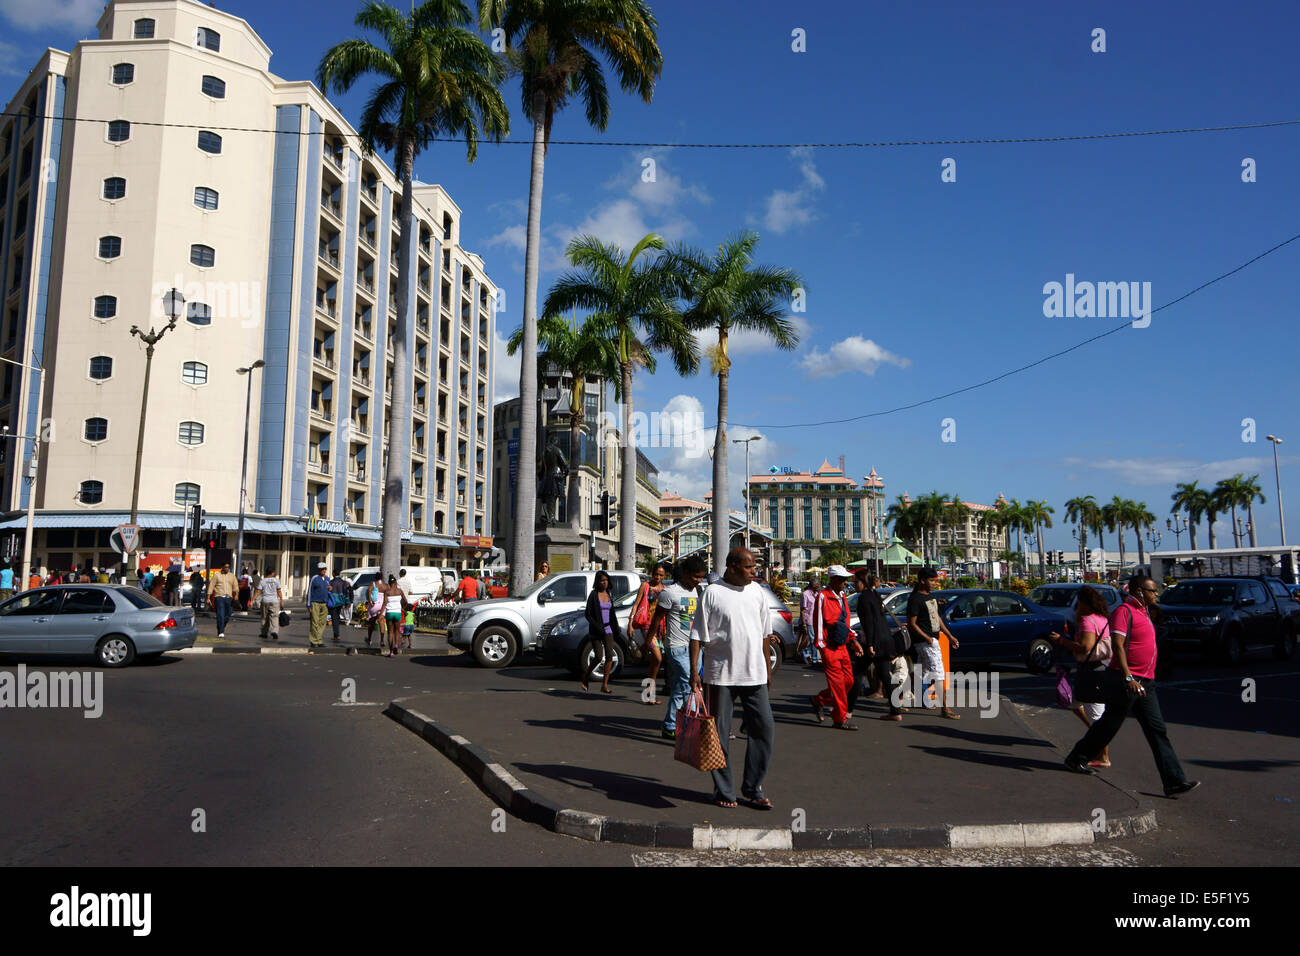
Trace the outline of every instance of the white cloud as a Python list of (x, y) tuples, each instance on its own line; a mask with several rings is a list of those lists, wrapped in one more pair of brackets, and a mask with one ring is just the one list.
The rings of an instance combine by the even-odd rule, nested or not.
[(503, 200), (489, 204), (487, 210), (503, 218), (518, 218), (526, 215), (527, 209), (526, 199), (522, 198)]
[(570, 239), (580, 235), (592, 235), (604, 242), (620, 246), (626, 255), (648, 233), (655, 232), (670, 243), (683, 239), (694, 231), (693, 223), (681, 216), (670, 216), (657, 222), (652, 222), (638, 203), (631, 199), (618, 199), (594, 208), (582, 222), (575, 226), (557, 226), (548, 230), (549, 236), (542, 249), (543, 267), (549, 269), (564, 269), (570, 266), (563, 252)]
[(0, 0), (0, 15), (20, 29), (35, 30), (51, 26), (82, 30), (92, 27), (97, 23), (104, 8), (103, 0)]
[[(687, 185), (680, 176), (674, 175), (665, 168), (665, 161), (670, 150), (654, 149), (642, 154), (634, 154), (622, 173), (606, 184), (609, 188), (616, 188), (630, 182), (632, 187), (627, 191), (633, 198), (647, 206), (663, 209), (671, 208), (687, 201), (703, 205), (711, 204), (712, 198), (701, 186)], [(653, 181), (644, 181), (652, 169)], [(647, 166), (646, 159), (653, 160), (653, 167)]]
[[(777, 347), (770, 337), (761, 332), (741, 329), (729, 334), (728, 349), (732, 357), (752, 355), (768, 352), (777, 351)], [(812, 326), (802, 314), (792, 313), (785, 317), (794, 325), (800, 345), (806, 345), (812, 331)], [(694, 333), (702, 355), (717, 344), (717, 333), (715, 329), (699, 330)]]
[[(795, 228), (805, 226), (816, 220), (817, 215), (814, 203), (815, 195), (825, 189), (825, 181), (816, 170), (811, 148), (799, 147), (791, 150), (791, 157), (796, 160), (803, 183), (798, 188), (774, 190), (767, 198), (763, 215), (758, 220), (767, 230), (780, 234)], [(751, 224), (755, 220), (750, 216)]]
[(483, 241), (483, 246), (488, 247), (499, 245), (504, 245), (514, 249), (521, 254), (526, 251), (526, 227), (523, 223), (507, 227), (499, 233)]
[(1166, 486), (1172, 494), (1173, 486), (1179, 483), (1195, 481), (1211, 487), (1219, 480), (1240, 473), (1249, 475), (1258, 473), (1262, 475), (1272, 467), (1272, 459), (1247, 457), (1210, 462), (1198, 462), (1193, 460), (1162, 457), (1098, 459), (1067, 458), (1064, 463), (1073, 468), (1090, 468), (1112, 473), (1124, 482), (1139, 486)]
[(872, 376), (880, 365), (888, 364), (903, 368), (910, 367), (911, 361), (886, 350), (871, 340), (858, 336), (852, 336), (834, 344), (827, 353), (814, 348), (798, 361), (808, 376), (814, 378), (832, 377), (849, 372), (861, 372)]
[(521, 359), (521, 355), (509, 356), (507, 349), (507, 340), (502, 337), (499, 330), (494, 330), (494, 357), (493, 370), (495, 394), (495, 401), (499, 402), (506, 401), (519, 396), (519, 388)]

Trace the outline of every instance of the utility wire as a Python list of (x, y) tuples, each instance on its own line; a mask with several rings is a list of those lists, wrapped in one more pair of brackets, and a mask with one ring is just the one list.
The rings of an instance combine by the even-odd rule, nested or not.
[[(886, 141), (799, 143), (725, 143), (649, 142), (601, 140), (550, 140), (548, 145), (655, 148), (734, 149), (849, 148), (856, 149), (948, 145), (1045, 143), (1230, 131), (1300, 125), (1300, 120), (1286, 120), (1251, 124), (1051, 136)], [(307, 131), (291, 132), (268, 128), (131, 120), (134, 126), (307, 136), (326, 135), (324, 129), (317, 133)], [(4, 117), (8, 117), (104, 124), (124, 118), (103, 119), (50, 114), (32, 115), (22, 111), (0, 113)], [(531, 140), (500, 140), (482, 139), (479, 144), (531, 146)], [(339, 131), (331, 134), (347, 139), (363, 140), (362, 134)], [(464, 142), (461, 137), (431, 137), (430, 142)]]
[[(742, 427), (769, 430), (793, 428), (804, 428), (851, 423), (913, 409), (934, 403), (984, 387), (1046, 363), (1131, 327), (1131, 320), (1063, 349), (985, 380), (929, 398), (891, 408), (842, 419), (800, 423), (780, 424), (758, 424), (729, 422), (727, 427)], [(1151, 315), (1172, 307), (1203, 290), (1245, 269), (1271, 254), (1300, 239), (1299, 232), (1238, 266), (1196, 287), (1175, 299), (1152, 310)]]

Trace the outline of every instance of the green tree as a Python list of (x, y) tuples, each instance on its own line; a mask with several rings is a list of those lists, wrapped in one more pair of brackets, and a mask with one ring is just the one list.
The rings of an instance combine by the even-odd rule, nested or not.
[(1248, 523), (1251, 548), (1257, 547), (1257, 533), (1253, 515), (1253, 504), (1257, 501), (1261, 503), (1267, 503), (1259, 482), (1260, 475), (1256, 474), (1247, 479), (1242, 479), (1241, 489), (1245, 499), (1245, 505), (1248, 511)]
[[(569, 407), (569, 472), (566, 495), (566, 514), (568, 526), (575, 532), (580, 530), (581, 427), (584, 413), (587, 381), (614, 382), (616, 399), (621, 385), (616, 344), (596, 323), (586, 322), (580, 324), (555, 315), (546, 315), (538, 322), (538, 336), (541, 350), (537, 358), (543, 368), (553, 368), (569, 375), (572, 380)], [(507, 345), (508, 354), (515, 355), (522, 345), (523, 330), (520, 326), (512, 335)]]
[[(617, 75), (620, 88), (650, 103), (663, 61), (657, 40), (657, 21), (644, 0), (479, 0), (479, 27), (486, 32), (499, 28), (505, 38), (507, 59), (520, 76), (523, 108), (533, 127), (524, 278), (523, 328), (520, 382), (521, 410), (516, 522), (511, 557), (511, 594), (529, 586), (533, 577), (536, 481), (537, 319), (541, 205), (546, 152), (554, 117), (574, 94), (582, 99), (588, 124), (604, 132), (611, 116), (609, 95), (601, 59), (606, 60)], [(631, 555), (622, 553), (623, 567), (631, 567)], [(629, 513), (635, 516), (634, 496)]]
[(1155, 515), (1150, 511), (1145, 502), (1139, 502), (1128, 500), (1126, 504), (1126, 516), (1129, 523), (1134, 529), (1137, 536), (1139, 555), (1139, 564), (1145, 564), (1145, 554), (1142, 535), (1144, 530), (1151, 528), (1156, 519)]
[(1124, 530), (1127, 523), (1125, 501), (1115, 494), (1110, 502), (1102, 507), (1102, 519), (1107, 530), (1116, 532), (1118, 536), (1119, 564), (1122, 573), (1125, 563)]
[(713, 461), (713, 557), (715, 568), (725, 564), (729, 507), (727, 419), (729, 413), (730, 335), (737, 331), (756, 333), (774, 342), (780, 350), (793, 350), (798, 344), (798, 333), (787, 315), (787, 302), (803, 281), (796, 272), (782, 268), (753, 265), (759, 234), (748, 231), (724, 241), (713, 255), (682, 245), (666, 257), (666, 266), (679, 281), (679, 293), (684, 301), (683, 318), (686, 328), (695, 333), (716, 332), (717, 341), (710, 353), (712, 371), (718, 378), (717, 426), (715, 431)]
[(390, 571), (401, 564), (401, 530), (407, 519), (412, 419), (412, 371), (407, 347), (416, 238), (412, 201), (414, 157), (441, 135), (464, 136), (468, 161), (475, 160), (480, 135), (497, 141), (509, 132), (509, 115), (497, 85), (504, 79), (500, 62), (477, 35), (467, 28), (473, 21), (470, 9), (458, 0), (428, 0), (408, 15), (379, 2), (367, 2), (355, 18), (355, 25), (380, 35), (382, 46), (363, 39), (349, 39), (330, 48), (318, 64), (316, 81), (322, 92), (346, 93), (363, 77), (373, 74), (382, 81), (366, 103), (359, 128), (364, 149), (370, 154), (381, 148), (393, 151), (402, 190), (399, 217), (401, 231), (396, 302), (397, 319), (392, 344), (393, 395), (389, 408), (390, 429), (382, 509), (382, 566)]
[[(622, 468), (620, 494), (620, 569), (635, 568), (636, 482), (636, 451), (632, 426), (632, 382), (635, 369), (643, 368), (652, 375), (656, 368), (655, 353), (667, 353), (679, 375), (694, 373), (699, 361), (698, 345), (683, 324), (681, 314), (675, 306), (674, 279), (662, 258), (637, 262), (646, 249), (663, 250), (664, 241), (654, 233), (643, 237), (628, 255), (618, 246), (608, 245), (591, 236), (576, 237), (567, 246), (567, 256), (577, 271), (568, 271), (557, 280), (546, 299), (543, 314), (563, 313), (575, 308), (590, 312), (585, 322), (593, 324), (595, 332), (616, 343), (620, 404), (622, 410), (620, 450)], [(527, 342), (525, 325), (524, 349)]]
[(1191, 550), (1196, 551), (1196, 526), (1204, 515), (1209, 493), (1204, 489), (1199, 488), (1198, 483), (1194, 481), (1189, 483), (1179, 483), (1171, 497), (1172, 501), (1171, 513), (1176, 514), (1181, 511), (1187, 515), (1187, 525)]
[(1024, 508), (1024, 517), (1030, 527), (1034, 530), (1038, 554), (1038, 575), (1046, 576), (1045, 549), (1043, 530), (1053, 528), (1052, 517), (1054, 510), (1045, 500), (1028, 500)]
[(1077, 534), (1079, 547), (1080, 574), (1085, 570), (1085, 561), (1088, 529), (1096, 523), (1098, 517), (1099, 507), (1093, 495), (1086, 495), (1069, 499), (1065, 504), (1067, 520), (1078, 524)]
[(892, 526), (893, 534), (906, 543), (912, 543), (918, 540), (923, 533), (918, 522), (919, 514), (913, 510), (914, 504), (907, 499), (906, 495), (899, 495), (894, 503), (890, 504), (885, 515), (885, 522)]

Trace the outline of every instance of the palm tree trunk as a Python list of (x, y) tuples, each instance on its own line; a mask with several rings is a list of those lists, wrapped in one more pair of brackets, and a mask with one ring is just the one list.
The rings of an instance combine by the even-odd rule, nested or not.
[(1045, 550), (1042, 532), (1042, 526), (1041, 522), (1036, 522), (1036, 530), (1038, 545), (1039, 566), (1038, 570), (1043, 579), (1046, 580)]
[(521, 344), (519, 458), (514, 494), (515, 514), (510, 562), (510, 594), (519, 594), (532, 583), (534, 574), (535, 527), (537, 484), (537, 296), (539, 265), (540, 225), (545, 153), (544, 98), (536, 94), (533, 101), (533, 135), (525, 264), (523, 316), (523, 336)]
[(719, 328), (718, 408), (713, 461), (713, 527), (712, 532), (714, 569), (721, 573), (725, 568), (725, 561), (729, 548), (729, 509), (727, 471), (727, 444), (726, 425), (729, 397), (729, 375), (727, 351), (727, 331)]
[(581, 435), (581, 416), (576, 414), (570, 414), (570, 443), (569, 476), (566, 499), (566, 512), (568, 527), (575, 533), (581, 533), (580, 513), (581, 505), (580, 501)]
[(1196, 540), (1196, 522), (1188, 519), (1187, 526), (1189, 537), (1190, 548), (1193, 552), (1197, 549)]
[(622, 469), (618, 517), (620, 531), (619, 570), (635, 571), (636, 493), (636, 475), (637, 459), (632, 428), (632, 369), (630, 361), (624, 361), (621, 368), (621, 383), (623, 407), (622, 436)]
[(1125, 562), (1125, 550), (1123, 538), (1123, 525), (1117, 524), (1116, 532), (1118, 537), (1119, 561), (1119, 567), (1122, 573)]
[(1231, 528), (1234, 541), (1234, 547), (1239, 548), (1241, 545), (1236, 516), (1236, 502), (1231, 505), (1230, 511), (1231, 521)]
[(1250, 547), (1257, 547), (1257, 542), (1255, 524), (1253, 518), (1253, 505), (1254, 497), (1247, 503), (1248, 511), (1248, 524)]
[(1214, 525), (1217, 514), (1213, 512), (1207, 512), (1206, 516), (1209, 542), (1209, 549), (1213, 550), (1217, 549), (1217, 545), (1216, 534), (1214, 529)]
[(1139, 565), (1145, 565), (1145, 560), (1144, 547), (1142, 539), (1142, 530), (1140, 526), (1135, 523), (1134, 527), (1137, 537), (1137, 541), (1139, 552)]
[(412, 423), (411, 393), (412, 377), (406, 337), (410, 328), (410, 305), (408, 289), (412, 274), (417, 237), (412, 208), (414, 141), (405, 137), (398, 145), (399, 173), (402, 183), (402, 195), (399, 212), (401, 223), (401, 243), (395, 306), (397, 315), (393, 337), (393, 391), (389, 406), (389, 435), (382, 509), (381, 558), (383, 573), (396, 574), (401, 564), (401, 533), (409, 507), (407, 495)]
[(1079, 557), (1080, 571), (1081, 577), (1085, 569), (1086, 545), (1086, 529), (1081, 519), (1078, 527), (1079, 533), (1078, 537), (1079, 543)]

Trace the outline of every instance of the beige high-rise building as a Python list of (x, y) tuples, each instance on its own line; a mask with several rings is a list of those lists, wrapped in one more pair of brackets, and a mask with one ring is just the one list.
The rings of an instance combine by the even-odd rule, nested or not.
[[(44, 373), (6, 364), (0, 416), (12, 435), (42, 437), (35, 489), (21, 480), (33, 443), (20, 437), (7, 439), (0, 481), (5, 537), (21, 532), (28, 493), (36, 494), (36, 563), (48, 567), (118, 564), (112, 529), (129, 518), (146, 355), (130, 328), (163, 328), (163, 295), (174, 288), (185, 296), (184, 312), (155, 348), (148, 388), (139, 498), (143, 550), (163, 556), (187, 502), (200, 501), (211, 524), (224, 523), (233, 551), (240, 497), (248, 370), (253, 364), (248, 448), (245, 562), (262, 568), (272, 563), (296, 595), (317, 559), (342, 567), (377, 563), (398, 277), (400, 181), (382, 159), (364, 154), (355, 130), (311, 82), (283, 80), (269, 72), (271, 52), (247, 21), (193, 0), (116, 0), (103, 11), (97, 39), (81, 41), (69, 54), (49, 49), (10, 100), (0, 126), (0, 356), (46, 369)], [(461, 210), (439, 185), (415, 187), (416, 253), (408, 293), (413, 420), (403, 563), (475, 565), (489, 542), (492, 491), (489, 442), (496, 290), (480, 258), (460, 246)]]

